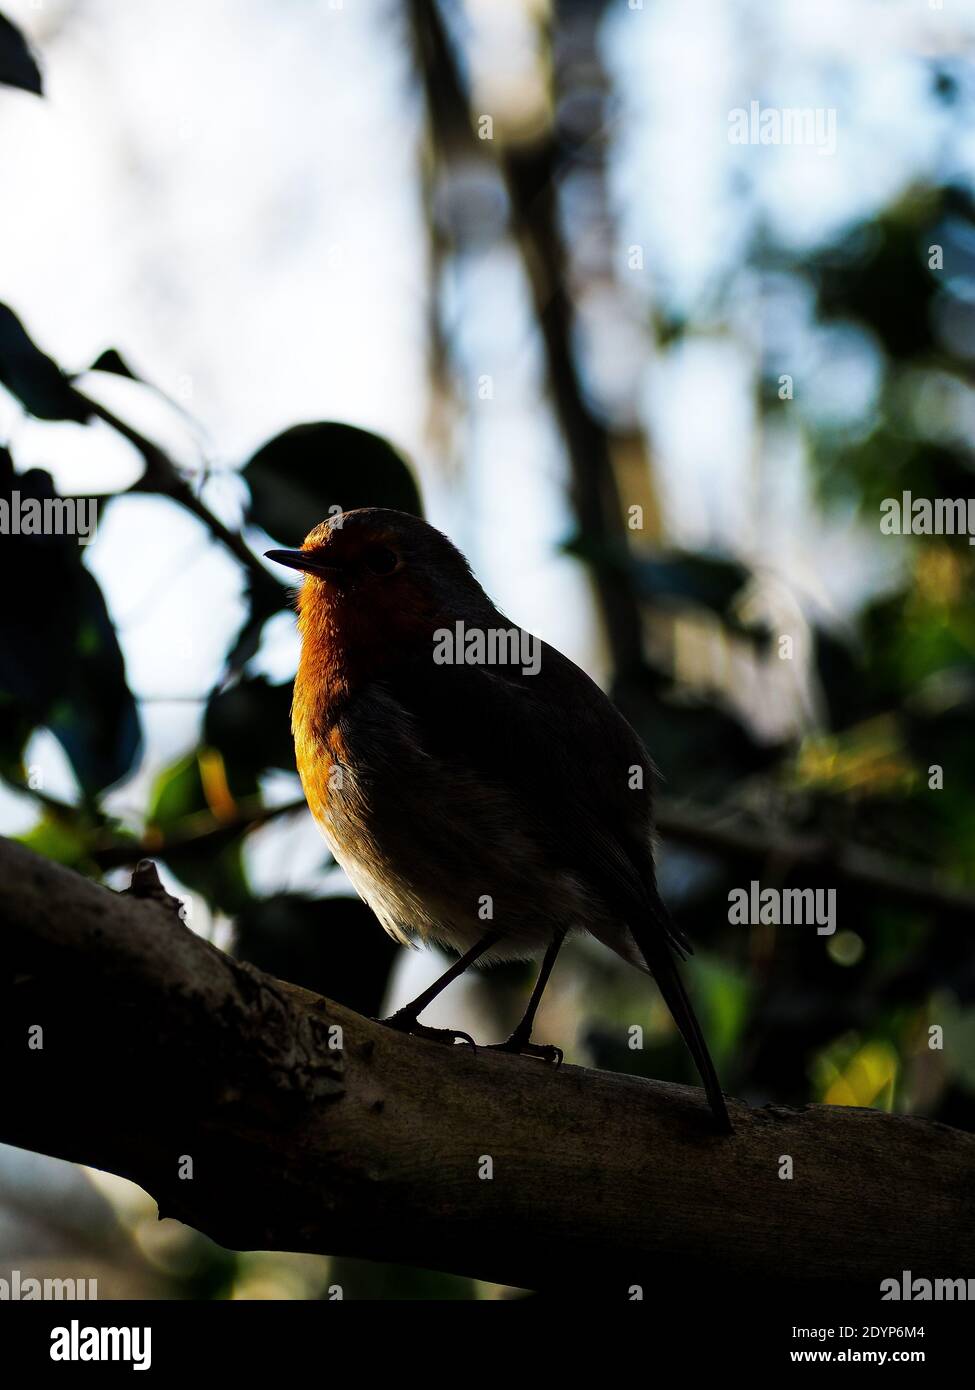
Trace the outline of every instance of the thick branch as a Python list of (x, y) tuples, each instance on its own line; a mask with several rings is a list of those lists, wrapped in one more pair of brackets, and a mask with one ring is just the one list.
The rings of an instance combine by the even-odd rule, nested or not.
[[(777, 1279), (874, 1281), (905, 1269), (937, 1275), (971, 1273), (975, 1263), (970, 1203), (975, 1137), (922, 1120), (836, 1107), (752, 1110), (734, 1103), (735, 1135), (716, 1138), (700, 1091), (567, 1066), (556, 1072), (536, 1062), (410, 1039), (227, 957), (188, 930), (149, 866), (140, 868), (128, 893), (113, 894), (11, 842), (0, 840), (5, 1086), (0, 1139), (124, 1174), (154, 1194), (162, 1209), (233, 1247), (320, 1251), (419, 1264), (526, 1287), (562, 1289), (577, 1276), (618, 1289), (660, 1271)], [(29, 1028), (43, 1029), (43, 1048), (28, 1047)], [(794, 1178), (780, 1178), (781, 1156), (793, 1158)], [(193, 1160), (193, 1178), (179, 1177), (186, 1156)]]

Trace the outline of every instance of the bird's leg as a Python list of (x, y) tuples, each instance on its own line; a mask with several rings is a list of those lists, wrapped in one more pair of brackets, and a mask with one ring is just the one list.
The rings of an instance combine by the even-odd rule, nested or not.
[(486, 951), (497, 940), (500, 932), (492, 930), (455, 962), (435, 981), (415, 999), (381, 1022), (394, 1029), (431, 1040), (453, 1042), (461, 1040), (475, 1047), (474, 1039), (468, 1034), (457, 1030), (434, 1028), (418, 1023), (418, 1016), (452, 981), (458, 977)]
[(525, 1013), (522, 1019), (506, 1042), (490, 1046), (492, 1050), (497, 1050), (541, 1058), (558, 1066), (563, 1061), (563, 1053), (561, 1049), (552, 1045), (534, 1045), (530, 1040), (535, 1017), (541, 998), (566, 935), (564, 928), (555, 935), (546, 952)]

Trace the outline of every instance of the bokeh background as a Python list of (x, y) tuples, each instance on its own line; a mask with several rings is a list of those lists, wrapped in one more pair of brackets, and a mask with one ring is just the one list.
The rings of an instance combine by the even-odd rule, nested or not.
[[(975, 1121), (975, 739), (974, 552), (965, 537), (882, 535), (884, 497), (968, 498), (975, 419), (975, 5), (957, 0), (642, 0), (443, 0), (3, 0), (41, 65), (43, 96), (9, 30), (0, 42), (0, 429), (0, 492), (99, 497), (95, 542), (0, 536), (4, 615), (0, 630), (0, 830), (117, 888), (148, 853), (200, 932), (273, 972), (373, 1014), (398, 1006), (443, 970), (443, 956), (394, 949), (331, 861), (301, 802), (287, 720), (297, 649), (288, 585), (258, 558), (269, 543), (294, 544), (335, 505), (414, 505), (456, 541), (505, 612), (573, 657), (615, 696), (660, 765), (661, 891), (698, 948), (686, 975), (727, 1090), (756, 1104), (822, 1101), (899, 1109), (970, 1129)], [(415, 1270), (288, 1254), (230, 1253), (168, 1219), (131, 1183), (40, 1156), (0, 1147), (0, 1270), (98, 1277), (101, 1297), (319, 1298), (340, 1283), (347, 1297), (484, 1299), (512, 1292)], [(582, 1064), (695, 1081), (667, 1011), (640, 975), (582, 938), (561, 956), (535, 1032)], [(500, 1039), (521, 1012), (532, 970), (519, 966), (470, 975), (425, 1016)], [(728, 924), (728, 891), (762, 885), (836, 888), (838, 931)], [(751, 105), (834, 111), (836, 148), (731, 143), (728, 113)]]

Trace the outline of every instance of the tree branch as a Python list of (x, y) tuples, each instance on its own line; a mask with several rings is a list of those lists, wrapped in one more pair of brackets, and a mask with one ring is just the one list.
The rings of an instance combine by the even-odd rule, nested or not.
[(759, 872), (764, 865), (777, 864), (779, 873), (804, 868), (822, 868), (837, 885), (845, 883), (872, 890), (885, 899), (924, 910), (947, 911), (975, 921), (975, 894), (971, 889), (945, 881), (919, 864), (900, 864), (882, 853), (842, 840), (814, 834), (779, 833), (764, 825), (749, 825), (718, 818), (701, 806), (664, 801), (657, 806), (656, 827), (662, 838), (744, 865), (748, 871)]
[[(524, 1287), (564, 1290), (575, 1278), (618, 1291), (657, 1274), (737, 1278), (872, 1283), (906, 1269), (932, 1277), (963, 1276), (975, 1266), (975, 1238), (969, 1208), (975, 1137), (918, 1119), (829, 1106), (752, 1110), (733, 1102), (734, 1136), (716, 1137), (699, 1091), (567, 1066), (557, 1071), (524, 1059), (413, 1040), (226, 956), (187, 929), (149, 864), (139, 867), (127, 892), (114, 894), (10, 841), (0, 840), (1, 987), (4, 997), (6, 1085), (0, 1139), (131, 1177), (156, 1197), (162, 1214), (177, 1216), (230, 1247), (316, 1251), (423, 1265)], [(780, 1178), (782, 1155), (792, 1158), (793, 1180)]]
[(170, 498), (198, 519), (218, 542), (243, 566), (253, 592), (275, 599), (283, 608), (285, 601), (281, 585), (263, 566), (259, 558), (248, 546), (241, 535), (227, 527), (198, 497), (172, 460), (160, 447), (95, 399), (77, 391), (80, 399), (91, 412), (127, 440), (143, 458), (145, 471), (141, 478), (130, 488), (129, 492), (148, 492)]

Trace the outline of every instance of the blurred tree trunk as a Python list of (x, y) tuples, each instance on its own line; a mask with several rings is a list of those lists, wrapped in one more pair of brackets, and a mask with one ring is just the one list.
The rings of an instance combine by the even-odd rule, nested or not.
[[(502, 146), (497, 163), (511, 206), (512, 234), (521, 252), (543, 348), (551, 397), (566, 448), (570, 476), (569, 497), (579, 538), (585, 545), (616, 677), (622, 679), (639, 671), (643, 663), (642, 618), (631, 579), (619, 561), (627, 546), (611, 433), (593, 411), (586, 397), (573, 349), (577, 319), (569, 284), (569, 256), (561, 228), (559, 210), (560, 171), (570, 165), (569, 151), (561, 150), (554, 126), (540, 138)], [(436, 143), (442, 163), (485, 156), (485, 143), (475, 139), (467, 96), (435, 0), (409, 0), (418, 65), (427, 102), (430, 136)], [(595, 34), (601, 6), (575, 17), (595, 63)], [(581, 129), (578, 145), (601, 149), (602, 130)], [(625, 440), (631, 460), (635, 441), (640, 438), (628, 423)], [(601, 164), (589, 161), (590, 172), (601, 171)]]

